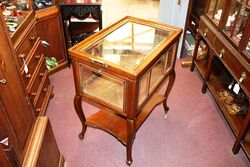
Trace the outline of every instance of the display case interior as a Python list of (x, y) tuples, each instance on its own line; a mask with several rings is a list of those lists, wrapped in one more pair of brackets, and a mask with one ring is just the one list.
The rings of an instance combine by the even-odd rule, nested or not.
[(228, 13), (225, 15), (227, 16), (226, 21), (224, 24), (224, 26), (223, 30), (226, 35), (238, 46), (239, 43), (242, 37), (243, 33), (246, 28), (246, 24), (249, 14), (250, 10), (250, 6), (248, 6), (242, 2), (236, 0), (232, 0), (230, 5)]
[(13, 40), (16, 38), (17, 38), (18, 34), (24, 30), (20, 27), (24, 27), (22, 25), (27, 23), (29, 22), (28, 19), (32, 17), (31, 16), (33, 12), (32, 3), (28, 0), (0, 0), (0, 5), (4, 18), (6, 22), (7, 27), (11, 36)]
[(33, 0), (34, 6), (36, 11), (39, 10), (47, 8), (52, 6), (55, 5), (55, 0)]
[(222, 17), (223, 10), (226, 4), (226, 0), (210, 0), (210, 3), (208, 7), (207, 14), (209, 18), (211, 18), (212, 21), (217, 25), (219, 25), (220, 21)]

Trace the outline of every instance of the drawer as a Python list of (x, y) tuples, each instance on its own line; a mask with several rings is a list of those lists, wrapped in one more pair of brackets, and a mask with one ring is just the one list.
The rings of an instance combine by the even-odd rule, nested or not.
[(236, 81), (241, 83), (241, 88), (243, 85), (244, 90), (248, 95), (250, 91), (250, 74), (247, 68), (243, 66), (235, 56), (240, 56), (238, 53), (232, 54), (223, 44), (219, 42), (215, 42), (215, 47), (214, 47), (217, 53), (216, 53), (217, 55), (228, 70), (233, 76)]
[(213, 46), (214, 41), (216, 37), (215, 36), (215, 35), (211, 30), (205, 23), (202, 19), (199, 24), (199, 31), (200, 33), (206, 41), (210, 46)]
[[(31, 83), (34, 78), (36, 77), (35, 74), (37, 70), (39, 70), (41, 65), (44, 65), (45, 67), (44, 62), (45, 64), (44, 60), (44, 56), (42, 55), (38, 58), (34, 58), (36, 57), (31, 58), (31, 60), (27, 63), (28, 69), (28, 73), (25, 73), (24, 69), (22, 69), (21, 73), (24, 81), (25, 87), (26, 85), (26, 90), (28, 90), (29, 91), (31, 87), (32, 83)], [(38, 63), (35, 63), (36, 62)]]
[(18, 61), (19, 67), (22, 67), (24, 59), (26, 61), (27, 58), (36, 42), (37, 42), (39, 38), (38, 36), (38, 32), (36, 26), (33, 26), (30, 31), (29, 31), (21, 42), (16, 49), (16, 54), (18, 57)]
[(40, 113), (44, 108), (44, 104), (46, 100), (46, 98), (50, 98), (51, 97), (46, 97), (47, 93), (49, 90), (50, 82), (49, 80), (47, 71), (46, 70), (45, 74), (42, 79), (42, 85), (41, 89), (39, 89), (34, 100), (35, 111), (36, 113), (34, 114), (38, 116)]
[(39, 90), (38, 89), (41, 84), (42, 84), (42, 80), (45, 75), (46, 69), (44, 62), (44, 59), (42, 59), (42, 61), (39, 65), (39, 67), (38, 71), (35, 75), (34, 82), (33, 81), (31, 87), (30, 85), (30, 90), (28, 90), (28, 92), (30, 96), (32, 102), (34, 103), (34, 100), (37, 95)]

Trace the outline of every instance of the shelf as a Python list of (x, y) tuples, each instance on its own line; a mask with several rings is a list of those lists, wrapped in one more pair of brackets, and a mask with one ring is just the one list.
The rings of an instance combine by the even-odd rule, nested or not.
[(208, 60), (206, 59), (202, 59), (198, 60), (198, 59), (194, 61), (195, 65), (197, 68), (203, 79), (204, 77), (205, 79), (205, 74), (208, 64)]
[[(124, 118), (117, 115), (112, 112), (101, 109), (100, 111), (92, 115), (88, 118), (87, 117), (86, 125), (89, 126), (106, 131), (118, 139), (122, 144), (126, 146), (127, 144), (127, 119)], [(164, 96), (160, 94), (154, 94), (149, 101), (143, 108), (139, 114), (136, 119), (136, 130), (138, 130), (142, 124), (150, 114), (157, 105), (158, 105), (165, 100)]]

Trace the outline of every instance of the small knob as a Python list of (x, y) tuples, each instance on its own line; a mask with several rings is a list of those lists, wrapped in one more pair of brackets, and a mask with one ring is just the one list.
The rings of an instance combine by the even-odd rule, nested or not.
[(46, 74), (42, 72), (38, 74), (40, 75), (38, 76), (42, 77)]
[(31, 78), (31, 74), (26, 74), (25, 77), (27, 78)]
[(6, 84), (7, 80), (5, 79), (1, 79), (0, 82), (2, 85)]
[(32, 92), (31, 94), (32, 96), (36, 96), (36, 92)]
[(207, 34), (208, 30), (206, 28), (205, 31), (203, 35), (205, 36), (203, 37), (207, 37)]
[(225, 52), (225, 50), (223, 49), (220, 51), (219, 58), (222, 59)]
[(41, 55), (36, 55), (35, 57), (36, 59), (40, 59)]
[(30, 39), (32, 41), (33, 41), (37, 38), (35, 36), (31, 36)]
[(244, 71), (241, 75), (240, 80), (239, 78), (239, 83), (242, 83), (246, 78), (246, 73)]
[(23, 54), (19, 54), (18, 57), (21, 58), (25, 58), (26, 55), (22, 53)]

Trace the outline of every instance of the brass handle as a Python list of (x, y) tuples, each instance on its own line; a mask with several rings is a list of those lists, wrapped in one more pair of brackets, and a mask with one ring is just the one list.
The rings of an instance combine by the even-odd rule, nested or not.
[(25, 58), (26, 55), (24, 54), (19, 54), (18, 57), (21, 58)]
[(32, 92), (31, 94), (32, 96), (36, 96), (36, 92)]
[(97, 63), (101, 64), (105, 69), (106, 67), (107, 69), (108, 65), (101, 61), (94, 59), (90, 58), (91, 63)]
[(225, 49), (223, 49), (220, 51), (219, 58), (222, 59), (225, 52)]
[(43, 88), (43, 90), (45, 93), (48, 89), (49, 88)]
[(46, 74), (42, 72), (38, 75), (41, 77), (42, 77)]
[(34, 41), (36, 38), (35, 36), (30, 36), (30, 40)]
[(239, 83), (242, 83), (246, 78), (246, 73), (244, 71), (241, 75), (240, 80), (239, 78)]
[(207, 37), (207, 35), (208, 29), (205, 29), (205, 31), (203, 35), (205, 36), (203, 37)]
[(25, 77), (27, 78), (31, 78), (31, 74), (26, 74)]
[(0, 82), (2, 85), (6, 84), (7, 80), (5, 79), (1, 79)]
[(35, 57), (36, 59), (40, 59), (41, 55), (36, 55)]
[(37, 108), (36, 111), (36, 112), (40, 112), (41, 110), (41, 108)]

